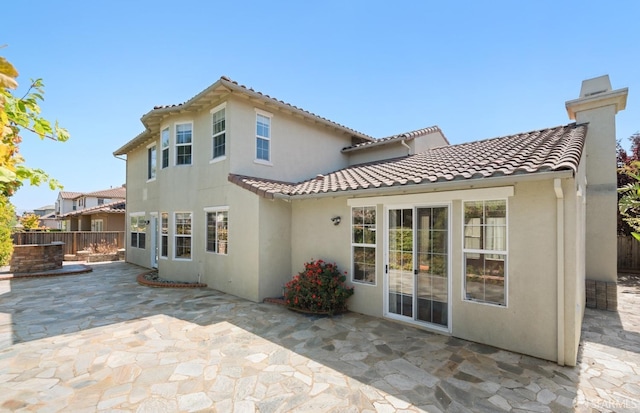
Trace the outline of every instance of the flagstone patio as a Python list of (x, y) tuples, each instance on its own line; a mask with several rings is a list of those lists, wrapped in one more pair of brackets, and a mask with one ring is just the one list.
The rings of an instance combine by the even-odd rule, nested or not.
[(350, 313), (331, 318), (301, 315), (274, 304), (254, 303), (209, 289), (158, 289), (139, 285), (135, 278), (146, 269), (121, 262), (92, 265), (93, 272), (75, 276), (0, 280), (0, 411), (85, 412), (103, 411), (168, 412), (210, 411), (227, 412), (421, 412), (486, 412), (639, 411), (640, 403), (640, 290), (636, 277), (622, 277), (618, 291), (618, 313), (587, 309), (583, 329), (579, 366), (573, 368), (446, 336), (431, 333), (386, 320)]

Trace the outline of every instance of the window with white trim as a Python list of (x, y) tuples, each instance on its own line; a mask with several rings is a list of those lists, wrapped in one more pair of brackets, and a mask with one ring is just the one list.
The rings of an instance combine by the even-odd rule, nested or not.
[(160, 222), (161, 222), (160, 230), (161, 234), (160, 241), (161, 245), (160, 246), (160, 257), (164, 258), (168, 258), (168, 224), (169, 226), (168, 219), (168, 212), (161, 212), (161, 218)]
[(270, 162), (271, 160), (270, 156), (271, 126), (271, 117), (262, 112), (260, 113), (256, 113), (256, 160)]
[(361, 283), (376, 284), (376, 206), (365, 206), (363, 207), (352, 207), (351, 231), (352, 235), (351, 239), (352, 253), (352, 281)]
[(130, 232), (131, 240), (130, 245), (131, 247), (144, 249), (146, 246), (146, 221), (144, 213), (136, 213), (130, 215)]
[(212, 159), (223, 158), (226, 154), (226, 110), (224, 106), (218, 110), (212, 113), (212, 129), (213, 127), (212, 142), (213, 148)]
[(174, 257), (177, 259), (191, 259), (192, 241), (192, 212), (176, 212), (174, 215)]
[(180, 123), (175, 125), (175, 133), (176, 165), (192, 165), (192, 123)]
[(91, 231), (96, 232), (100, 232), (104, 231), (103, 227), (104, 229), (103, 219), (92, 219), (91, 222)]
[(156, 145), (154, 144), (150, 146), (149, 145), (148, 149), (148, 153), (147, 178), (148, 180), (152, 180), (156, 178), (157, 155), (156, 150)]
[(507, 205), (506, 200), (488, 200), (486, 201), (478, 201), (464, 202), (464, 238), (463, 249), (465, 270), (464, 299), (467, 300), (506, 306), (507, 250)]
[(170, 130), (168, 126), (161, 131), (161, 135), (162, 167), (163, 169), (169, 167), (169, 156), (170, 134)]
[(206, 215), (206, 251), (224, 255), (228, 254), (228, 207), (221, 208), (209, 208), (205, 209)]

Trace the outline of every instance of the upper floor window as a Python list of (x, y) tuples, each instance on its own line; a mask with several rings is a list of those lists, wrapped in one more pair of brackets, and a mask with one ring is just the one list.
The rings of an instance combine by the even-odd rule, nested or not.
[(258, 112), (256, 115), (256, 160), (270, 162), (271, 160), (270, 152), (271, 130), (271, 116), (264, 112)]
[(507, 233), (507, 211), (506, 200), (480, 201), (464, 202), (464, 243), (463, 247), (465, 270), (464, 299), (506, 306), (506, 291)]
[(213, 152), (212, 159), (220, 158), (226, 156), (226, 120), (225, 122), (226, 112), (225, 107), (223, 107), (218, 110), (218, 108), (214, 109), (212, 116), (213, 135), (212, 136)]
[(162, 162), (162, 169), (169, 167), (169, 147), (170, 131), (168, 127), (161, 130), (161, 140)]
[(190, 165), (192, 162), (192, 123), (182, 123), (180, 124), (176, 124), (175, 128), (176, 132), (175, 136), (176, 144), (175, 143), (176, 151), (176, 165)]
[(105, 203), (105, 199), (103, 198), (98, 198), (97, 201), (97, 205), (103, 205)]
[(151, 180), (156, 178), (156, 157), (157, 159), (156, 150), (156, 145), (154, 144), (149, 147), (148, 148), (148, 156), (147, 171), (148, 175), (146, 179)]

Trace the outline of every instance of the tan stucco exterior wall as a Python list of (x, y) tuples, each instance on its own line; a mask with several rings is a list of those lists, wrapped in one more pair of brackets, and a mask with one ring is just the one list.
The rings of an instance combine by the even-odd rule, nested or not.
[(259, 232), (258, 236), (259, 266), (258, 272), (259, 288), (258, 301), (268, 297), (280, 297), (283, 293), (283, 285), (291, 279), (291, 204), (280, 200), (269, 200), (259, 197), (259, 224), (257, 228)]
[[(231, 173), (290, 182), (297, 182), (314, 177), (319, 173), (334, 171), (348, 166), (348, 156), (340, 153), (341, 149), (351, 144), (351, 137), (328, 128), (290, 115), (258, 103), (254, 105), (243, 100), (231, 99), (227, 101), (227, 113), (228, 137), (230, 144), (229, 156)], [(255, 162), (256, 152), (256, 109), (271, 114), (271, 165)]]
[[(456, 199), (460, 192), (447, 201), (446, 193), (411, 195), (411, 203), (406, 205), (423, 206), (449, 204), (451, 209), (450, 233), (451, 241), (450, 261), (451, 265), (451, 335), (550, 360), (558, 360), (557, 229), (556, 223), (557, 201), (552, 178), (544, 181), (521, 182), (514, 184), (513, 196), (508, 198), (508, 233), (507, 306), (499, 306), (463, 300), (464, 273), (462, 247), (463, 221), (462, 200)], [(301, 271), (303, 261), (319, 258), (334, 261), (351, 276), (350, 209), (347, 197), (292, 201), (292, 223), (291, 252), (292, 274)], [(576, 357), (584, 300), (584, 276), (579, 274), (580, 266), (574, 262), (581, 255), (579, 234), (576, 230), (580, 219), (578, 208), (583, 201), (576, 196), (577, 188), (574, 178), (562, 179), (565, 196), (564, 204), (565, 224), (564, 230), (565, 256), (564, 264), (566, 297), (565, 302), (565, 358), (568, 364)], [(377, 273), (375, 286), (355, 283), (355, 295), (349, 299), (349, 308), (356, 312), (377, 316), (384, 316), (384, 269), (385, 197), (374, 197), (369, 204), (377, 206)], [(338, 215), (342, 217), (341, 225), (335, 227), (329, 219)], [(397, 204), (402, 197), (397, 197), (392, 203)], [(366, 200), (357, 200), (361, 203), (367, 204)]]

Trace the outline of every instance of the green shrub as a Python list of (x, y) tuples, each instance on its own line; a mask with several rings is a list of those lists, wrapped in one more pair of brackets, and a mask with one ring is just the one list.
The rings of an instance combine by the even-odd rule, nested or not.
[(13, 206), (4, 195), (0, 195), (0, 266), (8, 265), (13, 251), (13, 244), (11, 228), (15, 227), (15, 211)]
[(288, 306), (292, 308), (311, 312), (333, 314), (347, 310), (346, 300), (354, 293), (354, 288), (346, 285), (346, 272), (341, 273), (335, 263), (326, 263), (322, 259), (305, 263), (305, 269), (285, 285), (285, 299)]

